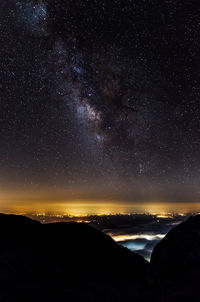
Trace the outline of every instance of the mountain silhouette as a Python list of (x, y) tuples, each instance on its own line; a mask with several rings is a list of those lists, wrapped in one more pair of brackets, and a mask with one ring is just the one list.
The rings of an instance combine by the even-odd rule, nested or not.
[(190, 217), (184, 222), (173, 228), (155, 247), (151, 257), (149, 279), (150, 283), (155, 287), (160, 289), (160, 296), (158, 300), (162, 298), (160, 301), (200, 301), (199, 293), (200, 271), (200, 215)]
[(153, 251), (150, 264), (139, 255), (119, 245), (109, 236), (83, 223), (76, 223), (72, 222), (64, 223), (43, 224), (22, 216), (0, 214), (0, 301), (4, 302), (25, 301), (38, 301), (51, 302), (56, 301), (85, 302), (152, 302), (199, 301), (200, 259), (200, 216), (191, 217), (186, 221), (175, 227), (157, 244)]
[(0, 256), (0, 301), (80, 301), (128, 301), (134, 297), (137, 298), (143, 290), (144, 282), (144, 278), (147, 272), (149, 263), (140, 256), (119, 245), (109, 236), (83, 223), (63, 223), (41, 224), (28, 218), (22, 216), (8, 215), (0, 214), (1, 239)]

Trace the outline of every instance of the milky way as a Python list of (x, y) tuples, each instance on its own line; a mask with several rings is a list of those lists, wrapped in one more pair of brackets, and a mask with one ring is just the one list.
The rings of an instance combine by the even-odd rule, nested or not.
[(200, 94), (199, 60), (200, 24), (200, 6), (197, 1), (153, 1), (94, 1), (16, 1), (2, 1), (0, 14), (1, 68), (0, 94), (1, 98), (0, 137), (1, 141), (0, 158), (1, 167), (0, 178), (2, 187), (21, 187), (25, 189), (43, 187), (65, 188), (70, 194), (80, 197), (94, 198), (95, 192), (103, 197), (130, 200), (139, 199), (198, 200), (199, 193), (198, 186), (200, 174), (199, 152), (200, 138), (199, 98)]

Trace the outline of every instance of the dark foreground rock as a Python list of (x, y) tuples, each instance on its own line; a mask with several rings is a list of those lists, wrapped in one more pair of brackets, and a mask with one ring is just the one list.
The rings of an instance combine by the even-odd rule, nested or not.
[(200, 301), (199, 294), (200, 272), (200, 216), (192, 217), (169, 232), (166, 236), (154, 249), (150, 264), (140, 256), (119, 245), (105, 234), (85, 224), (75, 223), (59, 223), (43, 225), (37, 222), (22, 216), (6, 215), (0, 214), (0, 302), (26, 301), (30, 302), (37, 301), (51, 302), (55, 301), (84, 302), (151, 302)]
[(199, 215), (188, 218), (188, 220), (182, 223), (171, 230), (160, 243), (157, 244), (153, 251), (150, 264), (149, 282), (152, 287), (156, 288), (155, 292), (159, 292), (158, 301), (200, 301), (199, 287), (200, 285), (200, 216)]
[(148, 263), (140, 256), (117, 244), (108, 236), (85, 224), (75, 223), (59, 223), (43, 225), (37, 222), (22, 216), (6, 215), (0, 214), (0, 221), (0, 301), (68, 301), (85, 301), (89, 302), (102, 301), (139, 301), (145, 286), (144, 280), (148, 269)]

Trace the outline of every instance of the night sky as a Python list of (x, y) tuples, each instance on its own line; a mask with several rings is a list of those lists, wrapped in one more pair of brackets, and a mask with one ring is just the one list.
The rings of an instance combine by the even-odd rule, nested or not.
[(98, 201), (135, 202), (139, 201), (190, 202), (198, 202), (200, 195), (199, 183), (200, 179), (200, 30), (200, 1), (172, 0), (63, 0), (31, 1), (1, 0), (0, 7), (0, 180), (1, 200), (33, 200)]

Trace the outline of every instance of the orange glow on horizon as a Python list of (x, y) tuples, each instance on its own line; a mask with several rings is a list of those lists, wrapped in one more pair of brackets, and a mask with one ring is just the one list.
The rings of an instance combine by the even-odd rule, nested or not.
[[(172, 218), (173, 216), (169, 214), (165, 213), (161, 214), (157, 214), (156, 217), (159, 218)], [(181, 215), (178, 213), (180, 216), (184, 216), (182, 215)], [(181, 214), (182, 214), (182, 213), (181, 212)]]
[(174, 214), (178, 214), (182, 216), (188, 213), (200, 213), (200, 203), (184, 203), (150, 202), (144, 202), (128, 203), (123, 201), (121, 202), (108, 202), (102, 201), (90, 202), (77, 200), (69, 202), (70, 201), (58, 201), (54, 202), (40, 201), (22, 201), (24, 202), (16, 201), (0, 201), (0, 212), (17, 214), (21, 214), (23, 215), (27, 214), (44, 215), (51, 214), (59, 216), (63, 216), (80, 217), (94, 215), (105, 215), (128, 214), (149, 214), (154, 215), (158, 218), (170, 218)]

